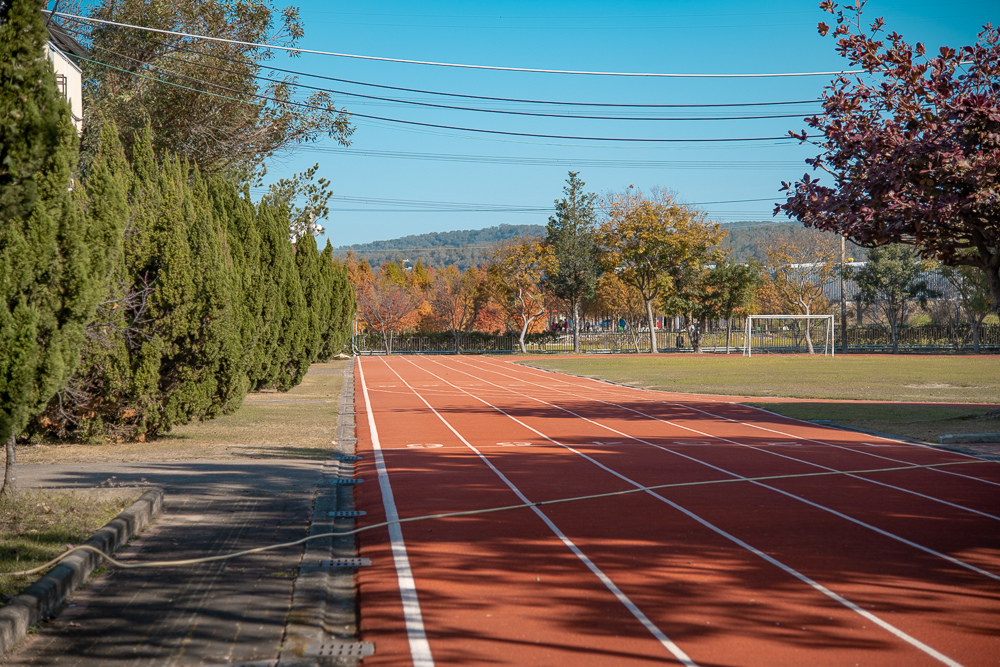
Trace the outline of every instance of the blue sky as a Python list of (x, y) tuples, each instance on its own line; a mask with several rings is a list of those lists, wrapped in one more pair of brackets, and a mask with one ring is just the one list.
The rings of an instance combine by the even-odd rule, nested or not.
[[(544, 224), (570, 170), (579, 171), (589, 190), (602, 193), (630, 186), (669, 188), (684, 203), (699, 203), (718, 222), (770, 219), (781, 181), (801, 177), (815, 149), (790, 141), (699, 143), (636, 143), (504, 137), (356, 119), (351, 148), (345, 150), (329, 139), (278, 156), (269, 166), (269, 181), (316, 164), (335, 190), (325, 234), (337, 246), (422, 233), (508, 224)], [(302, 48), (396, 58), (545, 69), (708, 74), (837, 71), (848, 64), (835, 53), (833, 38), (817, 35), (816, 23), (830, 20), (814, 0), (592, 2), (587, 0), (516, 2), (371, 1), (358, 4), (303, 0), (298, 3), (305, 30)], [(466, 70), (308, 55), (297, 58), (277, 55), (275, 66), (369, 83), (484, 96), (617, 104), (708, 104), (816, 100), (831, 77), (740, 79), (622, 78)], [(538, 134), (644, 138), (776, 137), (804, 127), (800, 117), (818, 111), (818, 104), (722, 108), (662, 109), (569, 108), (569, 114), (686, 117), (800, 114), (794, 118), (712, 121), (590, 120), (530, 117), (423, 108), (334, 94), (338, 105), (357, 113), (439, 124)], [(871, 0), (865, 11), (867, 19), (884, 16), (887, 27), (935, 52), (940, 45), (970, 45), (983, 24), (1000, 19), (996, 0)], [(567, 107), (466, 100), (302, 79), (305, 83), (373, 95), (504, 110), (567, 113)], [(526, 212), (503, 210), (511, 207), (533, 209)]]

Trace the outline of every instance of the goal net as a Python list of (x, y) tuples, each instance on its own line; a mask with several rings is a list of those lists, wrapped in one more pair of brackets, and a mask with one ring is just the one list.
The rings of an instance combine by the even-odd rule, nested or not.
[(750, 315), (746, 319), (743, 356), (750, 356), (754, 353), (772, 353), (787, 354), (802, 353), (813, 354), (822, 351), (823, 355), (834, 356), (834, 315)]

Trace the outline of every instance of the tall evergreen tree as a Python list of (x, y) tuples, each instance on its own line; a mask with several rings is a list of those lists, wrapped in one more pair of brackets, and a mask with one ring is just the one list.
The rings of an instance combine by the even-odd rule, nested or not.
[(265, 311), (263, 336), (253, 388), (258, 390), (268, 388), (286, 390), (299, 383), (308, 368), (308, 361), (304, 362), (308, 323), (305, 303), (291, 245), (288, 239), (288, 214), (280, 208), (263, 202), (259, 205), (257, 218), (261, 241), (261, 259), (263, 266), (260, 287), (264, 293)]
[(295, 260), (305, 303), (307, 326), (305, 333), (305, 344), (303, 349), (306, 367), (313, 361), (318, 360), (323, 343), (323, 331), (329, 323), (330, 313), (330, 302), (328, 298), (329, 285), (328, 274), (323, 273), (314, 236), (308, 234), (297, 239), (295, 250)]
[(15, 494), (16, 437), (65, 382), (78, 362), (87, 322), (91, 319), (104, 290), (107, 270), (117, 249), (118, 221), (104, 216), (93, 219), (79, 213), (71, 190), (77, 161), (78, 140), (67, 103), (58, 95), (53, 70), (45, 52), (47, 37), (39, 0), (11, 0), (0, 3), (0, 277), (0, 411), (0, 442), (5, 443), (6, 461), (3, 494)]
[(322, 269), (330, 274), (329, 298), (331, 303), (330, 323), (323, 336), (323, 343), (319, 359), (325, 361), (342, 352), (353, 331), (353, 324), (357, 307), (354, 289), (349, 282), (346, 267), (340, 263), (334, 262), (332, 245), (328, 239), (326, 246), (320, 256)]
[(556, 214), (550, 217), (546, 229), (546, 242), (552, 247), (557, 267), (546, 275), (545, 284), (556, 296), (569, 302), (572, 314), (574, 347), (575, 352), (580, 353), (580, 310), (581, 302), (594, 296), (600, 274), (600, 265), (595, 237), (596, 224), (595, 207), (596, 194), (583, 191), (585, 184), (577, 172), (570, 171), (563, 191), (564, 198), (555, 202)]
[[(116, 266), (111, 289), (90, 334), (82, 365), (62, 395), (33, 426), (33, 430), (60, 437), (72, 435), (86, 439), (143, 439), (163, 433), (176, 424), (209, 417), (237, 408), (248, 386), (246, 363), (240, 362), (241, 328), (236, 306), (239, 285), (225, 239), (224, 227), (215, 215), (207, 180), (183, 161), (170, 157), (161, 163), (155, 162), (148, 131), (134, 142), (131, 168), (123, 158), (103, 160), (99, 156), (83, 185), (89, 192), (102, 164), (113, 164), (128, 182), (129, 225), (121, 259)], [(113, 131), (109, 131), (100, 151), (122, 155)]]

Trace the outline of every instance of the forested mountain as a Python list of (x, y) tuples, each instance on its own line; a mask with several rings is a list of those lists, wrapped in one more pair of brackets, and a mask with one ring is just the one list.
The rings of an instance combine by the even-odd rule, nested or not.
[[(831, 236), (831, 234), (808, 228), (797, 222), (746, 221), (723, 224), (728, 234), (720, 246), (729, 251), (729, 259), (733, 261), (744, 262), (752, 258), (763, 262), (766, 258), (766, 249), (770, 244), (815, 237)], [(856, 259), (866, 256), (866, 251), (848, 241), (847, 248), (848, 256)]]
[(395, 239), (340, 247), (334, 250), (335, 255), (342, 257), (351, 251), (375, 267), (388, 261), (405, 260), (415, 265), (418, 261), (428, 266), (440, 267), (455, 265), (463, 271), (486, 260), (491, 249), (497, 242), (524, 236), (543, 236), (546, 227), (538, 225), (503, 225), (476, 230), (463, 230), (413, 235)]
[[(418, 261), (428, 266), (440, 267), (455, 265), (462, 271), (486, 260), (490, 250), (497, 242), (527, 235), (544, 236), (546, 227), (539, 225), (501, 225), (483, 229), (431, 233), (336, 248), (335, 255), (342, 257), (350, 250), (375, 267), (389, 261), (404, 260), (415, 265)], [(722, 244), (732, 261), (745, 261), (752, 258), (764, 261), (766, 246), (771, 242), (802, 237), (826, 235), (795, 222), (746, 221), (723, 224), (728, 235)], [(848, 244), (848, 255), (855, 258), (864, 256), (864, 250)]]

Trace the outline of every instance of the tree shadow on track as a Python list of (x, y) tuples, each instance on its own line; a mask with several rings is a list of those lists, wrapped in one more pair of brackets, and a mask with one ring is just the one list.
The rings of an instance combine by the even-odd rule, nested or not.
[[(834, 649), (865, 652), (870, 660), (901, 649), (898, 641), (854, 612), (660, 500), (642, 493), (544, 506), (540, 508), (674, 641), (719, 647), (749, 645), (804, 653)], [(537, 646), (536, 640), (567, 651), (580, 650), (573, 638), (587, 637), (586, 652), (663, 659), (662, 647), (645, 645), (650, 635), (528, 508), (499, 513), (409, 523), (403, 528), (431, 638), (476, 639), (502, 654), (504, 645)], [(692, 486), (658, 491), (666, 497), (890, 622), (899, 618), (951, 634), (961, 642), (995, 642), (990, 633), (1000, 606), (1000, 586), (994, 581), (763, 488), (741, 482), (708, 486)], [(435, 450), (398, 452), (388, 453), (390, 464), (405, 472), (392, 483), (403, 517), (516, 503), (471, 452)], [(630, 485), (588, 462), (538, 441), (533, 447), (483, 449), (492, 462), (534, 501), (629, 489)], [(903, 520), (907, 530), (924, 530), (957, 557), (980, 548), (983, 568), (1000, 571), (1000, 539), (991, 520), (970, 515), (960, 519), (899, 501), (870, 509), (871, 515)], [(580, 434), (559, 439), (646, 485), (725, 479), (724, 475), (657, 449), (594, 443), (591, 436)], [(845, 497), (854, 512), (869, 504), (868, 485), (860, 480), (816, 477), (789, 484), (800, 494), (815, 493), (827, 503)], [(760, 455), (747, 447), (699, 446), (697, 452), (740, 457)], [(377, 555), (389, 554), (382, 530), (363, 534), (362, 542)], [(358, 507), (377, 508), (376, 485), (358, 489)], [(764, 447), (772, 438), (741, 438), (745, 444)], [(538, 634), (543, 627), (556, 628), (556, 640)], [(483, 655), (469, 653), (456, 658), (481, 663)], [(525, 417), (548, 413), (550, 409), (528, 408)], [(478, 630), (468, 616), (478, 617), (489, 630)], [(486, 621), (489, 614), (513, 614), (511, 618)], [(466, 410), (464, 420), (478, 417)]]

